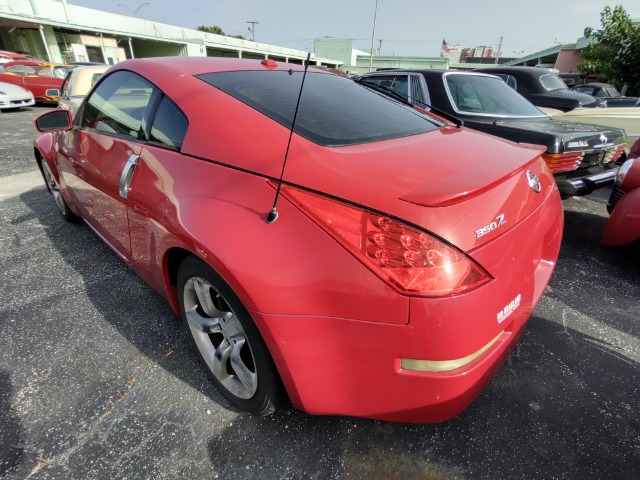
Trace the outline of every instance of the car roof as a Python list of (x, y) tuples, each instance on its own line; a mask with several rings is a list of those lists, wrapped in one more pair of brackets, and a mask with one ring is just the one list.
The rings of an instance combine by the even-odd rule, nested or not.
[[(249, 70), (281, 70), (304, 71), (304, 65), (279, 62), (272, 60), (261, 60), (215, 57), (155, 57), (139, 59), (127, 60), (116, 64), (114, 69), (130, 69), (141, 73), (146, 72), (171, 72), (176, 75), (189, 75), (193, 76), (206, 73)], [(317, 72), (328, 73), (322, 69), (316, 69)]]
[(486, 76), (491, 74), (487, 72), (450, 69), (386, 69), (384, 70), (380, 70), (363, 74), (363, 76), (370, 76), (391, 75), (400, 73), (405, 74), (411, 73), (423, 75), (425, 77), (441, 77), (446, 74)]
[(594, 82), (589, 82), (591, 83), (587, 83), (579, 85), (575, 85), (574, 87), (580, 87), (584, 86), (591, 87), (613, 87), (613, 85), (608, 83)]
[(509, 66), (507, 67), (500, 66), (496, 67), (484, 67), (473, 70), (485, 73), (491, 73), (493, 70), (495, 73), (508, 74), (517, 74), (526, 75), (532, 77), (539, 77), (543, 75), (553, 74), (556, 75), (556, 72), (550, 69), (531, 66)]
[(60, 66), (69, 66), (63, 64), (48, 62), (41, 61), (25, 60), (16, 60), (14, 61), (5, 63), (3, 68), (8, 68), (8, 67), (20, 65), (25, 66), (53, 66), (51, 67)]

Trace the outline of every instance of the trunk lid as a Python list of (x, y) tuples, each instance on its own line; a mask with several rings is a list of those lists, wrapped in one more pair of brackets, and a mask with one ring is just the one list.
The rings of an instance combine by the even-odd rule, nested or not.
[[(408, 221), (441, 237), (464, 250), (472, 249), (496, 237), (531, 213), (557, 187), (540, 156), (545, 147), (529, 145), (519, 145), (464, 128), (446, 127), (437, 131), (388, 141), (340, 148), (326, 148), (302, 141), (295, 141), (285, 176), (285, 181), (318, 191)], [(536, 194), (528, 182), (527, 169), (540, 184), (540, 192)]]

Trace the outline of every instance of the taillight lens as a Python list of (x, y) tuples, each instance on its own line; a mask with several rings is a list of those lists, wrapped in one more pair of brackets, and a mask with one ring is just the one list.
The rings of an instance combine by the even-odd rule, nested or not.
[(552, 173), (556, 173), (572, 171), (578, 168), (584, 156), (584, 152), (569, 152), (561, 154), (550, 154), (546, 153), (542, 155)]
[(628, 144), (624, 143), (618, 145), (607, 153), (604, 158), (603, 163), (604, 164), (617, 161), (621, 158), (625, 151)]
[(283, 185), (281, 192), (287, 199), (297, 206), (351, 252), (361, 261), (384, 280), (405, 294), (436, 297), (455, 294), (475, 288), (489, 281), (491, 277), (477, 264), (461, 251), (430, 234), (400, 221), (315, 194)]

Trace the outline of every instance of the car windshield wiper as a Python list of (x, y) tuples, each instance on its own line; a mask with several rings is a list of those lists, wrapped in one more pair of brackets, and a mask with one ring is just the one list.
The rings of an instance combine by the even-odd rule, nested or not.
[(417, 106), (427, 109), (448, 120), (455, 124), (458, 127), (464, 126), (464, 122), (459, 118), (424, 102), (418, 100), (414, 100), (415, 104), (409, 101), (406, 96), (388, 87), (369, 81), (365, 78), (363, 77), (356, 79), (356, 82), (361, 84), (366, 87), (370, 88), (393, 98), (407, 105), (414, 106), (418, 104)]

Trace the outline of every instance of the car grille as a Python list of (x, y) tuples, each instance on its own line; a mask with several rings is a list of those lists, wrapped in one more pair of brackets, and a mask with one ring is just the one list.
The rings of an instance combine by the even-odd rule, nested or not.
[(624, 195), (624, 191), (617, 187), (614, 187), (611, 194), (607, 205), (607, 209), (610, 214), (612, 210), (613, 210), (615, 206), (620, 200)]
[(13, 100), (9, 102), (13, 105), (18, 105), (25, 104), (29, 103), (30, 100), (29, 99), (26, 99), (22, 100)]

